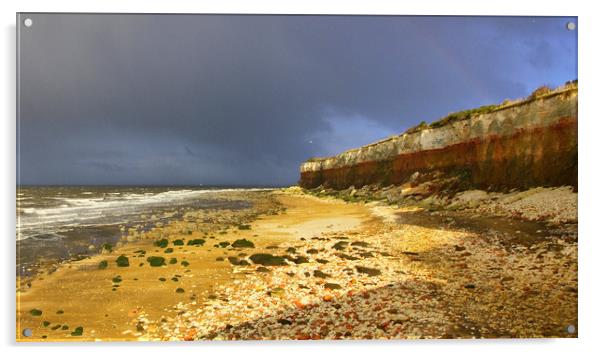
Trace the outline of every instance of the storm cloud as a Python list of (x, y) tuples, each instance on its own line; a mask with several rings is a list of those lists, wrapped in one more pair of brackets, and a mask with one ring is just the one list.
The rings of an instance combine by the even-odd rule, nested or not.
[(542, 84), (555, 86), (577, 78), (577, 31), (568, 31), (565, 25), (576, 18), (489, 17), (297, 16), (24, 14), (33, 20), (33, 27), (19, 27), (20, 73), (18, 144), (19, 183), (24, 184), (128, 184), (285, 185), (297, 182), (299, 164), (310, 157), (330, 155), (401, 132), (423, 120), (432, 121), (450, 112), (524, 96)]

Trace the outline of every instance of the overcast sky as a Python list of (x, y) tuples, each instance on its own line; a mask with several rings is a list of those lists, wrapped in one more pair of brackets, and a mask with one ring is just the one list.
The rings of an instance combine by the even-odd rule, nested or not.
[(20, 184), (130, 184), (283, 185), (297, 183), (299, 164), (310, 157), (331, 155), (401, 132), (423, 120), (431, 122), (451, 112), (525, 96), (541, 84), (556, 86), (577, 78), (577, 31), (567, 31), (566, 23), (576, 18), (402, 17), (152, 15), (54, 15), (32, 14), (33, 26), (20, 28), (20, 117), (19, 142)]

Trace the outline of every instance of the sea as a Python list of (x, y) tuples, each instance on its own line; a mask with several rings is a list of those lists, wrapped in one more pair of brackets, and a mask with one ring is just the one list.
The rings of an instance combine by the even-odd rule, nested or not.
[(239, 187), (169, 186), (17, 186), (17, 223), (16, 227), (17, 251), (17, 275), (28, 275), (36, 271), (37, 267), (44, 262), (84, 257), (98, 251), (103, 244), (108, 243), (113, 245), (121, 239), (125, 228), (149, 229), (158, 223), (165, 223), (174, 218), (180, 218), (187, 210), (207, 208), (216, 209), (237, 209), (249, 207), (250, 201), (225, 199), (224, 193), (240, 191), (267, 190), (265, 188)]

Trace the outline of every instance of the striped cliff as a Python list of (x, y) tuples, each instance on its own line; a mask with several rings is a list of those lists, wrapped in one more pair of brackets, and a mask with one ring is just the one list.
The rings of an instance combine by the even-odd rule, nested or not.
[(557, 186), (566, 185), (577, 186), (577, 116), (578, 90), (576, 80), (556, 89), (539, 89), (527, 98), (454, 114), (430, 125), (422, 124), (402, 134), (327, 158), (313, 158), (301, 164), (299, 185), (306, 188), (323, 187), (338, 189), (375, 184), (383, 186), (404, 184), (417, 172), (421, 174), (434, 172), (445, 175), (462, 175), (472, 187), (495, 189), (524, 188), (535, 186)]

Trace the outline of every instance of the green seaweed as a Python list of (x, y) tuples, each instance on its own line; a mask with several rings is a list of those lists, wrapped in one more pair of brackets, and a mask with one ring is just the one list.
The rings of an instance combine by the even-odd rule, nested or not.
[(154, 243), (155, 246), (162, 248), (166, 248), (168, 246), (169, 242), (167, 239), (163, 238), (164, 239), (156, 240)]
[(108, 262), (107, 260), (104, 260), (100, 261), (98, 265), (98, 269), (106, 269), (108, 266)]
[(120, 267), (129, 267), (129, 259), (124, 255), (120, 255), (116, 260), (117, 266)]
[(232, 243), (232, 247), (237, 248), (253, 248), (255, 247), (254, 243), (246, 239), (238, 239)]
[(187, 242), (187, 245), (198, 245), (202, 246), (205, 242), (205, 240), (203, 239), (192, 239)]
[(42, 311), (42, 310), (37, 309), (33, 308), (35, 309), (31, 309), (29, 313), (33, 316), (41, 316), (43, 312)]
[(254, 254), (249, 257), (253, 263), (262, 265), (267, 266), (283, 266), (288, 265), (283, 257), (271, 255), (272, 254), (261, 253), (257, 253), (259, 254)]
[(153, 267), (159, 267), (165, 265), (165, 258), (157, 256), (151, 256), (147, 258), (147, 262)]

